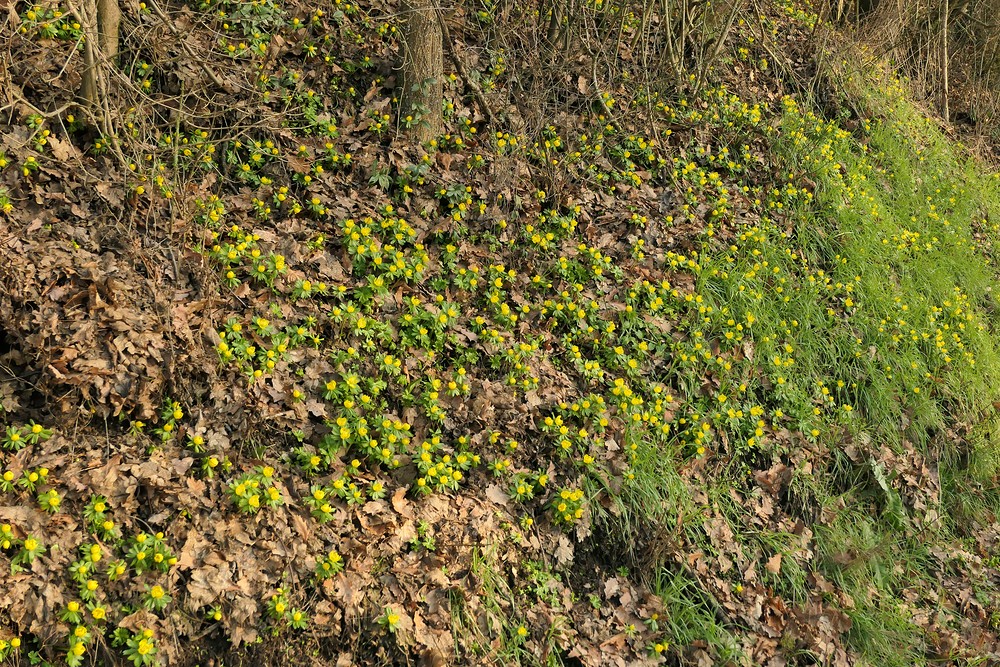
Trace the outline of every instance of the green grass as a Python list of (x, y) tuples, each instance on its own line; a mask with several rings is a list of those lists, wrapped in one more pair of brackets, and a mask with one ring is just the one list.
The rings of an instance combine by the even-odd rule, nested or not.
[[(944, 527), (934, 536), (946, 545), (974, 521), (987, 521), (996, 514), (996, 422), (982, 419), (995, 399), (1000, 357), (993, 336), (997, 323), (992, 292), (998, 274), (973, 237), (972, 224), (998, 208), (997, 179), (952, 143), (908, 100), (901, 88), (869, 82), (857, 90), (865, 108), (879, 109), (883, 116), (864, 121), (866, 143), (838, 132), (829, 142), (837, 169), (818, 168), (810, 157), (827, 140), (823, 132), (808, 132), (818, 119), (786, 109), (782, 132), (774, 146), (789, 168), (805, 169), (818, 183), (816, 200), (799, 219), (796, 235), (801, 251), (817, 266), (827, 265), (840, 282), (855, 279), (859, 311), (850, 317), (850, 334), (862, 339), (869, 352), (851, 357), (842, 326), (823, 321), (811, 304), (795, 304), (784, 316), (810, 323), (801, 337), (801, 369), (810, 380), (838, 377), (855, 389), (851, 399), (863, 420), (851, 423), (851, 431), (868, 433), (879, 446), (896, 447), (905, 437), (941, 463), (943, 494)], [(816, 527), (818, 568), (852, 597), (854, 606), (845, 610), (854, 624), (847, 639), (872, 665), (924, 665), (923, 638), (899, 595), (906, 588), (935, 585), (925, 537), (905, 538), (908, 522), (898, 495), (886, 480), (886, 471), (872, 461), (868, 473), (842, 483), (844, 504), (878, 508), (878, 513), (842, 511), (831, 524)], [(954, 450), (963, 446), (941, 432), (957, 422), (973, 425), (972, 447), (962, 454)], [(935, 342), (941, 335), (949, 351), (943, 354)], [(799, 144), (799, 126), (811, 140)]]
[(673, 645), (683, 647), (702, 641), (712, 648), (722, 665), (730, 661), (741, 661), (737, 664), (744, 664), (744, 653), (736, 638), (717, 616), (713, 602), (698, 582), (683, 572), (672, 572), (661, 567), (654, 582), (653, 591), (664, 600), (666, 612), (665, 633)]
[[(791, 603), (806, 601), (808, 572), (814, 569), (841, 587), (852, 603), (837, 602), (853, 621), (847, 643), (871, 665), (926, 665), (923, 631), (914, 623), (901, 595), (913, 586), (937, 586), (927, 544), (951, 545), (1000, 514), (996, 477), (1000, 461), (1000, 423), (995, 416), (1000, 356), (994, 336), (1000, 322), (992, 290), (998, 275), (992, 252), (1000, 225), (1000, 178), (944, 135), (907, 96), (901, 84), (855, 73), (842, 75), (843, 91), (855, 108), (875, 110), (851, 133), (811, 111), (807, 103), (785, 99), (771, 129), (740, 121), (717, 129), (720, 144), (735, 145), (763, 131), (778, 180), (763, 187), (747, 182), (743, 191), (753, 199), (755, 216), (722, 244), (709, 226), (697, 253), (667, 256), (676, 272), (693, 276), (695, 302), (680, 300), (669, 312), (684, 337), (674, 348), (675, 360), (665, 378), (691, 397), (684, 408), (729, 435), (727, 474), (706, 481), (707, 505), (726, 517), (741, 548), (763, 560), (778, 552), (786, 556), (781, 571), (764, 582)], [(633, 482), (618, 493), (616, 511), (597, 515), (612, 534), (633, 535), (654, 526), (693, 549), (714, 553), (699, 518), (707, 509), (694, 501), (692, 487), (677, 470), (691, 457), (693, 427), (640, 445), (632, 465)], [(729, 489), (747, 489), (747, 473), (754, 466), (794, 452), (803, 441), (779, 435), (786, 429), (833, 451), (806, 472), (794, 470), (786, 508), (815, 521), (815, 562), (790, 558), (794, 535), (748, 528), (746, 509), (733, 501)], [(686, 574), (665, 571), (659, 563), (654, 584), (672, 614), (667, 635), (678, 645), (705, 640), (719, 656), (731, 656), (732, 637), (715, 616), (710, 595)], [(940, 522), (915, 538), (913, 509), (906, 507), (890, 471), (877, 459), (880, 448), (903, 451), (909, 442), (941, 473)], [(725, 342), (734, 330), (746, 363), (726, 365), (683, 358), (703, 340)], [(724, 412), (729, 407), (761, 406), (764, 436), (741, 444), (750, 431)], [(705, 365), (718, 383), (711, 396), (697, 397)], [(848, 441), (859, 443), (863, 459), (854, 462), (839, 450)], [(708, 94), (711, 105), (724, 120), (734, 106)]]
[[(456, 654), (460, 659), (481, 664), (508, 665), (541, 665), (535, 654), (525, 646), (527, 635), (522, 635), (530, 625), (527, 620), (527, 614), (534, 601), (543, 601), (558, 605), (559, 592), (551, 586), (554, 575), (545, 566), (527, 561), (522, 563), (529, 575), (530, 585), (526, 590), (516, 590), (511, 587), (507, 561), (500, 557), (498, 543), (478, 545), (473, 550), (470, 565), (470, 578), (477, 586), (470, 596), (451, 590), (449, 600)], [(547, 644), (548, 665), (556, 666), (562, 664), (557, 632), (567, 620), (564, 616), (554, 615), (545, 640)], [(466, 601), (467, 596), (475, 600), (475, 607), (470, 607)]]
[(921, 630), (909, 619), (908, 608), (898, 593), (905, 588), (918, 591), (933, 585), (923, 580), (928, 566), (926, 549), (918, 540), (904, 537), (902, 533), (863, 512), (844, 509), (831, 524), (818, 527), (816, 536), (818, 570), (851, 598), (843, 608), (853, 623), (847, 639), (873, 664), (896, 665), (910, 665), (923, 664)]
[[(910, 439), (933, 458), (940, 458), (943, 493), (944, 526), (935, 537), (945, 545), (974, 521), (987, 521), (996, 516), (996, 420), (981, 421), (995, 399), (1000, 357), (993, 336), (997, 323), (992, 293), (997, 276), (991, 258), (983, 255), (981, 241), (973, 238), (972, 223), (984, 222), (998, 207), (997, 178), (951, 142), (907, 98), (901, 88), (868, 81), (855, 93), (863, 96), (863, 107), (877, 109), (885, 115), (865, 122), (867, 144), (842, 134), (829, 141), (838, 169), (810, 168), (810, 154), (823, 144), (820, 135), (802, 145), (795, 140), (798, 112), (786, 110), (782, 131), (793, 136), (780, 138), (774, 145), (789, 167), (806, 169), (818, 183), (816, 204), (807, 208), (796, 231), (802, 252), (816, 265), (832, 265), (832, 273), (845, 283), (855, 276), (860, 312), (850, 318), (851, 332), (871, 347), (842, 372), (849, 347), (836, 326), (825, 325), (809, 303), (786, 314), (811, 324), (813, 336), (802, 336), (802, 369), (809, 378), (841, 377), (856, 389), (852, 398), (864, 421), (852, 424), (852, 430), (869, 432), (880, 446), (896, 447), (901, 438)], [(818, 569), (852, 596), (850, 643), (872, 664), (904, 666), (924, 663), (922, 634), (899, 596), (902, 589), (935, 585), (928, 574), (933, 568), (924, 537), (904, 538), (907, 525), (899, 498), (886, 481), (884, 471), (873, 461), (868, 482), (851, 486), (841, 497), (850, 506), (880, 488), (884, 496), (873, 504), (881, 513), (842, 511), (831, 524), (817, 526)], [(972, 447), (963, 454), (953, 450), (963, 446), (940, 432), (956, 422), (973, 425)], [(950, 351), (945, 358), (934, 343), (941, 333)], [(818, 122), (806, 112), (801, 126), (805, 129)]]

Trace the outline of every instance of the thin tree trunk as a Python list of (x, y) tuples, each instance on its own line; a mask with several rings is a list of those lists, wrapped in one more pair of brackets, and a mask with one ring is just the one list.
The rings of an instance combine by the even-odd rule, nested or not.
[(402, 7), (404, 14), (404, 41), (405, 47), (400, 112), (400, 124), (407, 128), (413, 137), (420, 142), (426, 142), (439, 136), (443, 130), (443, 51), (442, 30), (432, 0), (404, 0)]
[(121, 11), (117, 0), (97, 0), (96, 5), (99, 36), (99, 44), (103, 55), (109, 59), (113, 59), (117, 56), (119, 45), (119, 32), (121, 17)]
[(80, 97), (87, 101), (93, 108), (100, 109), (102, 105), (101, 90), (98, 80), (100, 74), (99, 69), (105, 59), (112, 60), (117, 56), (119, 44), (119, 33), (121, 13), (117, 0), (84, 0), (80, 10), (74, 10), (83, 28), (85, 38), (84, 45), (84, 57), (85, 65), (81, 84)]

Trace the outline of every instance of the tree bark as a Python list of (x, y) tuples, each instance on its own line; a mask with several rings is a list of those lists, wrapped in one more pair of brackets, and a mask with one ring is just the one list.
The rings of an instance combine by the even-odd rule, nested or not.
[(99, 39), (99, 44), (103, 55), (109, 59), (113, 59), (117, 56), (119, 45), (119, 32), (121, 17), (121, 11), (117, 0), (97, 0), (96, 4)]
[(102, 65), (102, 60), (115, 58), (118, 54), (121, 13), (117, 0), (84, 0), (79, 17), (85, 36), (84, 53), (85, 65), (80, 95), (85, 100), (93, 107), (100, 108), (102, 103), (102, 91), (98, 81), (99, 69)]
[(80, 93), (80, 97), (87, 102), (91, 108), (99, 108), (99, 94), (97, 80), (97, 67), (99, 43), (97, 21), (97, 12), (96, 3), (91, 0), (84, 0), (77, 17), (81, 23), (84, 36), (84, 65)]
[(400, 106), (400, 124), (406, 128), (417, 141), (426, 142), (439, 136), (443, 130), (443, 42), (441, 26), (432, 0), (404, 0), (402, 7), (404, 18), (404, 53), (401, 101)]

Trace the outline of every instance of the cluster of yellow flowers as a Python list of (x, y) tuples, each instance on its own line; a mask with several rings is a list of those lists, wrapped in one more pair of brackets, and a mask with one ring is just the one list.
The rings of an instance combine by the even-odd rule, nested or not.
[(283, 503), (282, 493), (276, 485), (276, 481), (274, 477), (275, 469), (270, 466), (260, 466), (254, 471), (243, 475), (231, 481), (229, 485), (230, 497), (240, 511), (249, 514), (255, 514), (263, 507), (276, 507)]

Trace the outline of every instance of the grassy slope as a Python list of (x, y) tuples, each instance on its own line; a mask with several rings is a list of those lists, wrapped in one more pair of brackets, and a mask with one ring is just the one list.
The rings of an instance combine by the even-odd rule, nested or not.
[[(806, 567), (825, 576), (850, 597), (840, 599), (852, 623), (847, 639), (866, 664), (921, 665), (929, 652), (936, 653), (909, 603), (925, 588), (941, 586), (942, 551), (960, 559), (986, 553), (997, 510), (994, 430), (997, 369), (994, 243), (999, 176), (971, 158), (910, 100), (901, 84), (890, 76), (852, 70), (845, 61), (832, 73), (844, 117), (825, 120), (792, 99), (784, 99), (777, 130), (767, 132), (774, 168), (780, 178), (763, 207), (762, 225), (741, 234), (727, 253), (706, 243), (693, 276), (706, 301), (724, 318), (742, 322), (751, 313), (757, 322), (750, 337), (762, 370), (760, 403), (776, 405), (793, 430), (830, 445), (827, 460), (791, 479), (821, 516), (815, 527), (815, 559)], [(714, 637), (720, 648), (730, 644), (707, 610), (693, 620), (683, 577), (657, 581), (674, 617), (685, 619), (673, 632), (681, 644), (695, 636)], [(690, 513), (690, 496), (660, 484), (671, 472), (651, 453), (647, 495), (632, 499), (638, 508), (666, 499), (669, 516)], [(729, 514), (737, 540), (770, 542), (769, 549), (783, 552), (782, 534), (759, 535), (735, 507)], [(805, 572), (794, 566), (771, 582), (789, 599), (804, 600)], [(924, 466), (922, 480), (884, 460), (885, 451), (905, 452)], [(704, 490), (722, 502), (729, 486), (740, 483), (731, 477)], [(765, 284), (746, 284), (753, 273), (774, 274)], [(986, 660), (979, 646), (966, 657)], [(985, 597), (985, 579), (972, 584)], [(854, 126), (852, 136), (837, 121)]]
[[(252, 641), (258, 631), (328, 656), (350, 650), (360, 662), (432, 661), (446, 655), (459, 664), (607, 664), (610, 659), (757, 664), (779, 655), (791, 663), (914, 665), (942, 659), (972, 664), (995, 651), (995, 539), (997, 312), (992, 295), (1000, 180), (951, 142), (890, 76), (838, 66), (825, 73), (834, 99), (821, 117), (808, 99), (769, 96), (774, 77), (754, 26), (745, 26), (719, 76), (740, 86), (714, 85), (696, 97), (631, 98), (623, 79), (607, 83), (619, 106), (649, 113), (641, 125), (630, 112), (606, 116), (602, 107), (532, 133), (478, 125), (456, 85), (449, 137), (437, 145), (388, 151), (390, 90), (382, 88), (395, 43), (389, 24), (340, 16), (361, 38), (335, 43), (318, 39), (316, 14), (270, 5), (259, 25), (285, 36), (280, 66), (292, 68), (313, 42), (328, 55), (307, 84), (272, 63), (271, 93), (240, 93), (264, 112), (252, 144), (224, 134), (204, 139), (162, 121), (148, 172), (125, 176), (123, 192), (147, 216), (146, 233), (177, 253), (160, 255), (161, 269), (176, 278), (178, 255), (193, 278), (175, 289), (177, 300), (216, 304), (199, 316), (172, 306), (175, 322), (202, 318), (216, 349), (179, 334), (183, 383), (166, 383), (183, 402), (182, 417), (155, 413), (147, 395), (113, 396), (132, 418), (173, 424), (182, 438), (112, 431), (124, 463), (180, 460), (190, 468), (155, 472), (205, 499), (196, 513), (165, 490), (139, 509), (134, 488), (107, 488), (84, 474), (61, 395), (110, 413), (107, 392), (74, 394), (26, 357), (10, 357), (43, 380), (5, 393), (12, 428), (35, 416), (58, 428), (52, 444), (4, 454), (4, 465), (19, 472), (51, 464), (66, 516), (79, 516), (93, 492), (116, 497), (126, 541), (103, 536), (110, 556), (127, 554), (147, 518), (180, 556), (179, 575), (136, 572), (101, 589), (123, 627), (154, 626), (158, 642), (174, 634)], [(16, 582), (20, 592), (43, 581), (57, 589), (32, 617), (12, 594), (0, 602), (20, 621), (5, 628), (53, 655), (65, 654), (67, 623), (51, 638), (39, 631), (76, 592), (67, 557), (49, 553)], [(31, 239), (20, 207), (4, 221), (17, 242), (4, 257), (49, 252), (55, 266), (88, 266), (93, 239), (56, 222)], [(41, 348), (32, 314), (50, 306), (31, 285), (57, 282), (40, 267), (3, 274), (8, 337)], [(289, 505), (249, 517), (249, 493), (236, 491), (261, 461), (275, 466)], [(199, 544), (206, 539), (253, 570), (240, 592), (194, 584), (212, 573)], [(770, 8), (762, 33), (780, 39), (808, 35), (814, 18), (783, 2)], [(16, 512), (37, 512), (32, 495), (11, 489), (3, 507), (21, 533), (45, 525)], [(274, 606), (279, 587), (315, 621), (315, 636), (300, 632)], [(166, 583), (177, 601), (156, 615), (133, 614), (154, 582)], [(269, 541), (247, 547), (218, 532), (218, 505), (235, 532), (245, 522)], [(8, 168), (3, 182), (25, 211), (34, 176)], [(235, 3), (221, 3), (198, 29), (249, 22)], [(312, 573), (332, 547), (344, 554), (347, 570), (323, 583)], [(514, 77), (492, 49), (483, 69), (501, 94)], [(289, 331), (290, 353), (271, 371), (261, 353), (282, 344), (269, 325)], [(51, 538), (69, 555), (89, 539), (82, 526)], [(108, 426), (94, 422), (86, 449), (102, 460)], [(253, 52), (234, 65), (219, 55), (211, 66), (241, 72), (262, 57)], [(388, 243), (400, 249), (400, 269), (372, 260)], [(93, 133), (76, 128), (65, 138), (99, 154)], [(336, 500), (329, 513), (310, 500), (319, 484)], [(200, 155), (213, 175), (186, 191)], [(229, 457), (234, 470), (207, 474), (210, 456)], [(481, 461), (445, 481), (462, 452)], [(166, 647), (164, 657), (195, 661), (207, 656)], [(288, 548), (278, 577), (270, 554), (276, 543)], [(167, 138), (197, 147), (188, 165)], [(17, 559), (25, 544), (20, 533), (2, 558)], [(346, 109), (330, 131), (324, 107)], [(382, 450), (356, 434), (369, 423)], [(312, 22), (312, 33), (290, 25), (292, 14)], [(295, 120), (275, 127), (288, 100)], [(12, 158), (27, 165), (27, 141)], [(208, 452), (191, 451), (201, 433)], [(225, 612), (216, 626), (206, 610)]]

